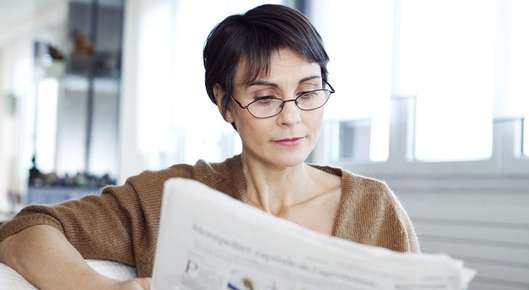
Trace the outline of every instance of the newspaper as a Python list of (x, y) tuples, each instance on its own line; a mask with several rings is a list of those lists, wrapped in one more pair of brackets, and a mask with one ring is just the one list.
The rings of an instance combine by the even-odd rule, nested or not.
[(163, 196), (159, 236), (155, 259), (152, 286), (154, 290), (262, 290), (373, 289), (420, 290), (433, 289), (466, 289), (475, 272), (464, 267), (462, 262), (443, 255), (399, 253), (382, 248), (363, 245), (317, 233), (290, 222), (272, 216), (195, 181), (179, 178), (166, 181)]

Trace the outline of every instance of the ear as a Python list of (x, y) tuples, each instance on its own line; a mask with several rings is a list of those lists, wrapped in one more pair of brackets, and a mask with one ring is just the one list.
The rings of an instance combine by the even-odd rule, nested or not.
[(213, 86), (213, 91), (216, 103), (219, 111), (225, 120), (226, 122), (233, 123), (234, 119), (232, 114), (231, 107), (226, 108), (226, 112), (224, 116), (223, 114), (222, 105), (222, 100), (223, 100), (225, 96), (225, 92), (219, 84), (218, 83)]

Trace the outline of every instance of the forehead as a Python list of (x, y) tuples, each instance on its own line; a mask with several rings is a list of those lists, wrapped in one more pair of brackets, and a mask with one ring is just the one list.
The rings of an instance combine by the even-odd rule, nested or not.
[(234, 77), (235, 84), (244, 86), (255, 80), (264, 80), (272, 82), (282, 82), (291, 81), (296, 82), (308, 76), (321, 75), (321, 70), (319, 64), (315, 62), (311, 62), (299, 54), (289, 49), (280, 49), (271, 53), (267, 64), (256, 68), (254, 64), (248, 63), (248, 58), (243, 58), (240, 62), (236, 70), (235, 79)]

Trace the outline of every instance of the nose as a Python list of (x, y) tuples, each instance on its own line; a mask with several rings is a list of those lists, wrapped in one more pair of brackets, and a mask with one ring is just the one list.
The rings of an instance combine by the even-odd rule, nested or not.
[(283, 104), (283, 107), (281, 112), (278, 116), (278, 122), (282, 125), (291, 125), (299, 123), (301, 120), (301, 111), (296, 105), (294, 100), (289, 100)]

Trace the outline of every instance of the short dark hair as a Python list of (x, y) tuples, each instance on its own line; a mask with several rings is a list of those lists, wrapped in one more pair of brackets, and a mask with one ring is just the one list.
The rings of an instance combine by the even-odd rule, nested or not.
[(288, 48), (302, 56), (308, 61), (318, 63), (321, 69), (322, 80), (327, 81), (328, 72), (326, 66), (329, 60), (320, 35), (314, 27), (304, 15), (298, 11), (287, 6), (267, 4), (253, 8), (244, 14), (231, 15), (218, 24), (209, 34), (203, 52), (203, 58), (205, 70), (205, 84), (208, 95), (212, 102), (216, 104), (213, 87), (217, 84), (226, 92), (220, 105), (224, 117), (232, 97), (225, 97), (233, 95), (235, 73), (238, 66), (244, 59), (247, 75), (244, 83), (249, 83), (255, 80), (261, 75), (269, 73), (270, 58), (273, 52), (283, 48)]

